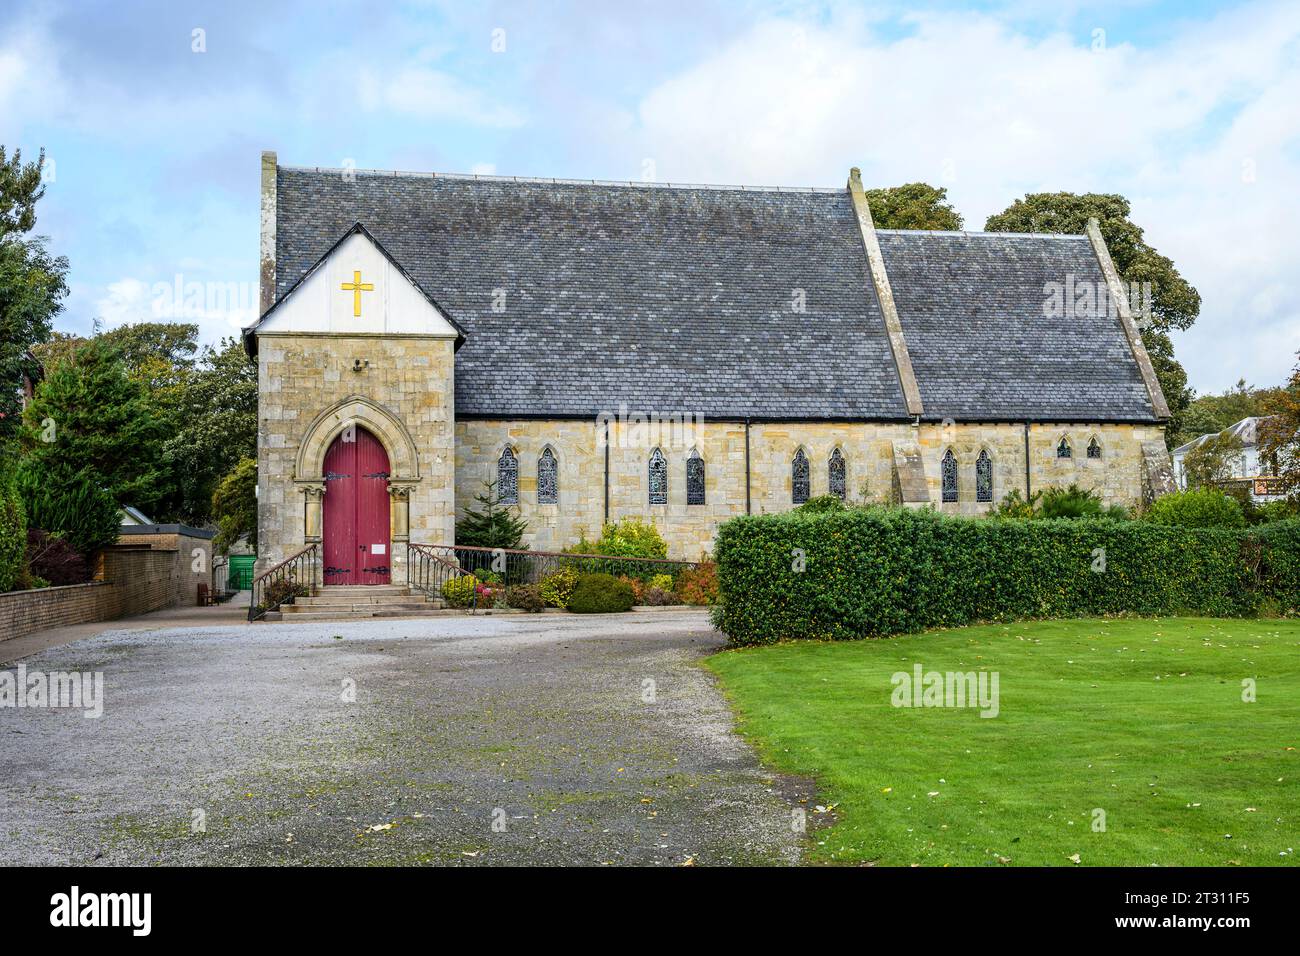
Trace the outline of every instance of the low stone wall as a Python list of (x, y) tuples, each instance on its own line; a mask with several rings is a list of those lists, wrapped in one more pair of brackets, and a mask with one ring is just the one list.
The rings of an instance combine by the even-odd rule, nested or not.
[(100, 557), (95, 580), (87, 584), (0, 593), (0, 641), (44, 629), (74, 624), (111, 620), (193, 601), (195, 594), (184, 589), (189, 580), (188, 563), (181, 569), (177, 551), (118, 545), (103, 552)]

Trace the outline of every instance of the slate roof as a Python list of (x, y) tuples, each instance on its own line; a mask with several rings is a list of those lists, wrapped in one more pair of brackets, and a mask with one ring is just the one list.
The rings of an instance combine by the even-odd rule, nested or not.
[[(467, 333), (456, 359), (457, 416), (539, 417), (592, 416), (604, 411), (692, 412), (707, 418), (905, 420), (906, 409), (848, 190), (775, 190), (627, 185), (357, 172), (351, 182), (338, 171), (279, 167), (277, 181), (277, 298), (285, 293), (358, 221)], [(883, 233), (879, 236), (929, 418), (1113, 420), (1152, 419), (1150, 403), (1118, 322), (1070, 329), (1041, 320), (1043, 277), (1064, 266), (1101, 277), (1086, 237), (978, 238), (963, 234)], [(803, 290), (806, 312), (791, 309), (796, 290)], [(505, 309), (494, 312), (494, 291), (505, 290)]]
[(1077, 288), (1105, 289), (1105, 279), (1088, 236), (878, 230), (878, 236), (927, 418), (1075, 421), (1152, 421), (1154, 417), (1149, 395), (1117, 315), (1107, 311), (1104, 295), (1095, 309), (1086, 304), (1071, 317), (1048, 318), (1044, 313), (1046, 283), (1064, 284), (1071, 275)]

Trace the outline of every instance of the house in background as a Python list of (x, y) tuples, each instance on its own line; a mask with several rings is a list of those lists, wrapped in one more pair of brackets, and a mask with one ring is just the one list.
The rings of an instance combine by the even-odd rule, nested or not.
[(1180, 489), (1187, 489), (1186, 455), (1216, 436), (1234, 437), (1240, 440), (1242, 449), (1228, 459), (1228, 475), (1217, 483), (1224, 486), (1240, 485), (1246, 487), (1256, 504), (1284, 498), (1277, 480), (1277, 463), (1275, 458), (1262, 458), (1258, 442), (1258, 426), (1264, 419), (1260, 417), (1247, 417), (1218, 433), (1205, 434), (1175, 449), (1171, 452), (1175, 479)]

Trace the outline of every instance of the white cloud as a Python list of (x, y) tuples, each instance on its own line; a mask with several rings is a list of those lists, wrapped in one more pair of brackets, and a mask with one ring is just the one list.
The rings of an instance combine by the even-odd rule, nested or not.
[[(1300, 346), (1300, 249), (1293, 241), (1300, 132), (1300, 69), (1293, 52), (1300, 39), (1300, 16), (1292, 4), (1254, 4), (1186, 28), (1157, 48), (1112, 43), (1093, 53), (1091, 35), (1027, 38), (999, 19), (978, 15), (917, 15), (908, 36), (884, 40), (854, 20), (815, 26), (780, 20), (761, 22), (735, 42), (654, 88), (639, 103), (639, 145), (664, 180), (838, 186), (856, 164), (869, 184), (886, 185), (921, 179), (944, 186), (972, 229), (1025, 192), (1048, 190), (1120, 192), (1133, 200), (1135, 218), (1156, 247), (1170, 256), (1204, 296), (1201, 315), (1192, 332), (1178, 337), (1179, 355), (1200, 390), (1221, 390), (1242, 375), (1262, 385), (1281, 380)], [(1242, 182), (1246, 160), (1254, 163), (1256, 182)]]
[(486, 95), (445, 72), (424, 67), (407, 67), (391, 75), (381, 76), (369, 70), (363, 70), (358, 77), (358, 95), (363, 108), (371, 110), (383, 109), (424, 119), (451, 119), (487, 127), (508, 128), (520, 126), (525, 121), (517, 111), (491, 101)]

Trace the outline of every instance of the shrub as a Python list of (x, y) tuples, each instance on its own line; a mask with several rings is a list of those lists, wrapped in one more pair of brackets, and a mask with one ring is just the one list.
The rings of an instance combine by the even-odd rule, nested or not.
[(1093, 490), (1080, 488), (1077, 484), (1072, 484), (1065, 488), (1051, 487), (1044, 490), (1039, 503), (1039, 516), (1043, 518), (1066, 518), (1070, 519), (1099, 516), (1102, 512), (1102, 504), (1099, 497)]
[(567, 608), (579, 578), (578, 572), (572, 568), (563, 567), (558, 570), (544, 577), (539, 584), (539, 592), (546, 606), (556, 607), (562, 609)]
[(618, 579), (628, 584), (633, 589), (634, 603), (639, 605), (644, 603), (644, 594), (646, 587), (646, 582), (640, 578), (626, 575), (619, 575)]
[(298, 596), (307, 596), (310, 592), (309, 586), (286, 576), (276, 578), (267, 583), (263, 591), (263, 600), (261, 606), (265, 608), (272, 608), (280, 604), (293, 603)]
[(26, 514), (8, 468), (0, 463), (0, 592), (13, 589), (24, 572), (25, 564), (24, 560), (27, 538)]
[(644, 594), (643, 603), (648, 606), (674, 606), (682, 603), (674, 592), (657, 587), (652, 586), (647, 588)]
[[(722, 599), (717, 619), (734, 644), (752, 644), (799, 638), (844, 639), (893, 634), (986, 621), (1131, 613), (1150, 615), (1184, 613), (1230, 616), (1252, 613), (1260, 596), (1243, 555), (1243, 532), (1229, 529), (1197, 529), (1101, 519), (992, 521), (945, 516), (926, 511), (850, 511), (814, 515), (788, 514), (734, 517), (720, 527), (716, 548)], [(1281, 522), (1257, 574), (1268, 581), (1268, 594), (1290, 590), (1293, 603), (1300, 568), (1300, 544)], [(805, 551), (806, 571), (794, 571), (790, 554), (796, 547)], [(1097, 571), (1099, 555), (1105, 558), (1105, 571)]]
[(533, 613), (541, 613), (546, 605), (536, 584), (510, 586), (506, 591), (506, 603), (508, 607), (519, 609)]
[(89, 580), (91, 575), (84, 558), (61, 536), (50, 534), (40, 529), (32, 528), (27, 531), (26, 562), (30, 573), (47, 581), (48, 585), (63, 586), (83, 583)]
[(624, 557), (655, 558), (665, 558), (667, 554), (667, 545), (655, 526), (638, 518), (626, 518), (619, 522), (607, 524), (603, 527), (601, 536), (593, 547), (596, 554)]
[(568, 609), (575, 613), (612, 613), (628, 611), (633, 605), (633, 591), (630, 585), (608, 574), (584, 574), (579, 577), (568, 604)]
[(672, 574), (661, 573), (652, 575), (647, 583), (648, 588), (656, 588), (665, 591), (671, 591), (675, 588)]
[(793, 510), (807, 514), (845, 510), (846, 505), (842, 499), (835, 495), (827, 494), (810, 498)]
[(442, 596), (450, 608), (465, 608), (470, 606), (472, 600), (477, 593), (477, 589), (480, 583), (473, 574), (462, 574), (448, 579), (441, 587)]
[(715, 605), (718, 601), (719, 591), (717, 564), (710, 562), (698, 564), (696, 568), (684, 568), (677, 577), (676, 592), (684, 604), (703, 606)]
[(1246, 520), (1239, 503), (1219, 490), (1211, 487), (1204, 487), (1165, 495), (1152, 503), (1144, 516), (1147, 521), (1158, 524), (1198, 528), (1245, 528)]
[(1019, 489), (1014, 489), (1005, 495), (997, 507), (989, 512), (989, 517), (1016, 519), (1029, 519), (1037, 516), (1037, 506), (1042, 494), (1041, 490), (1032, 492), (1028, 499), (1024, 498)]

